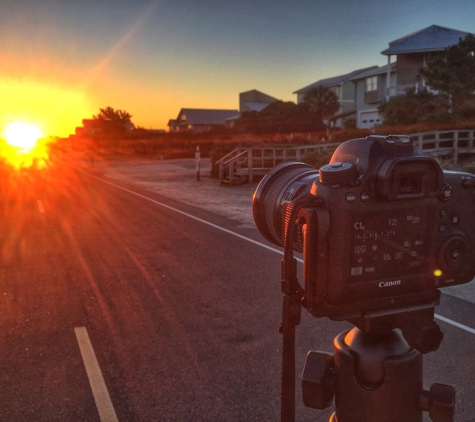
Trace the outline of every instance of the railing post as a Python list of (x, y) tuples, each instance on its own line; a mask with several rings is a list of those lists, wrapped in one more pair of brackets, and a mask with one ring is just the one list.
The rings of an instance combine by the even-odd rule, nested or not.
[(454, 164), (456, 165), (458, 162), (458, 149), (459, 131), (457, 130), (455, 131), (454, 132), (453, 141), (454, 159)]
[(230, 162), (229, 165), (229, 185), (232, 186), (234, 185), (234, 166), (233, 162)]
[(296, 151), (296, 161), (299, 161), (300, 163), (301, 159), (301, 152), (299, 148), (297, 148)]
[(223, 174), (224, 172), (223, 163), (221, 160), (219, 163), (219, 180), (221, 184), (223, 179), (224, 174)]
[(254, 150), (250, 149), (248, 151), (248, 181), (249, 183), (253, 183), (253, 151)]
[(420, 134), (419, 133), (417, 143), (420, 150), (423, 151), (424, 147), (423, 136), (424, 135)]
[(440, 134), (441, 133), (437, 132), (435, 134), (435, 144), (434, 142), (436, 153), (435, 151), (436, 157), (439, 157), (439, 152), (440, 138)]
[(471, 152), (471, 151), (473, 147), (474, 131), (472, 130), (469, 131), (468, 148), (470, 152)]

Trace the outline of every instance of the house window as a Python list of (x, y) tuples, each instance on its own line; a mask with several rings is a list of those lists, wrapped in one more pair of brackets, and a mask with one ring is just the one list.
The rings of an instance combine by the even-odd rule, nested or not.
[(376, 91), (378, 88), (378, 80), (377, 76), (372, 76), (374, 77), (370, 77), (366, 78), (366, 92)]
[(374, 77), (370, 77), (366, 78), (365, 93), (365, 103), (369, 103), (368, 104), (372, 103), (379, 102), (378, 81), (378, 77), (376, 76), (372, 76)]

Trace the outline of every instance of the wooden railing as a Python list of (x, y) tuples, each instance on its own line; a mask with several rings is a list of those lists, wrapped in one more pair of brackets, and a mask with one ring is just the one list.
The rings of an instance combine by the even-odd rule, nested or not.
[[(317, 150), (337, 147), (341, 143), (322, 144), (293, 147), (242, 148), (236, 149), (215, 163), (218, 167), (220, 183), (227, 183), (231, 185), (245, 181), (252, 183), (256, 177), (262, 176), (270, 169), (281, 163), (289, 161), (300, 161), (307, 152)], [(410, 134), (416, 144), (425, 154), (436, 157), (450, 156), (456, 164), (460, 154), (475, 154), (475, 148), (474, 144), (475, 130), (456, 130), (452, 131), (438, 131)]]
[(437, 157), (446, 156), (451, 157), (455, 164), (457, 164), (459, 159), (459, 154), (470, 154), (475, 153), (474, 142), (474, 136), (475, 130), (454, 130), (452, 131), (439, 131), (411, 134), (410, 136), (413, 138), (417, 145), (425, 154)]
[(231, 186), (244, 180), (252, 184), (254, 179), (263, 175), (270, 169), (281, 163), (291, 161), (300, 161), (308, 151), (314, 151), (318, 149), (336, 147), (339, 143), (333, 144), (327, 144), (291, 147), (276, 147), (254, 148), (239, 148), (234, 150), (216, 162), (219, 169), (219, 177), (220, 183), (227, 183)]

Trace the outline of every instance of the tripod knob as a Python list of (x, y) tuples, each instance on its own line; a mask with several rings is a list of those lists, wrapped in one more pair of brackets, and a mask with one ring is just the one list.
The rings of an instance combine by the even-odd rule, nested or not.
[(327, 353), (310, 351), (308, 353), (302, 376), (302, 389), (303, 401), (305, 406), (317, 409), (322, 410), (330, 406), (334, 396), (335, 385), (334, 368), (333, 355)]
[(452, 386), (436, 383), (431, 386), (430, 392), (424, 391), (421, 396), (421, 406), (424, 411), (428, 411), (430, 417), (433, 422), (452, 422), (454, 417), (455, 409), (455, 390)]

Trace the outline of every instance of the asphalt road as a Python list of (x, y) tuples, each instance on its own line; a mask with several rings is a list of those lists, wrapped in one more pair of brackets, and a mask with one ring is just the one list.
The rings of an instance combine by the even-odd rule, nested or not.
[[(40, 183), (29, 183), (26, 189), (20, 180), (3, 195), (2, 207), (0, 285), (0, 421), (94, 421), (105, 420), (135, 421), (279, 421), (281, 337), (278, 331), (281, 309), (280, 280), (280, 255), (262, 246), (264, 242), (256, 229), (243, 228), (238, 222), (141, 189), (72, 170), (60, 177), (51, 173)], [(445, 337), (440, 350), (424, 357), (424, 383), (426, 387), (435, 382), (449, 383), (457, 388), (457, 421), (474, 421), (474, 367), (475, 335), (441, 321)], [(307, 351), (311, 349), (331, 351), (334, 336), (350, 326), (304, 315), (297, 331), (297, 372), (301, 371)], [(473, 327), (474, 304), (445, 295), (437, 314)], [(301, 405), (300, 388), (297, 382), (297, 421), (327, 421), (331, 411), (318, 412)], [(90, 345), (94, 356), (80, 351), (79, 343)]]

